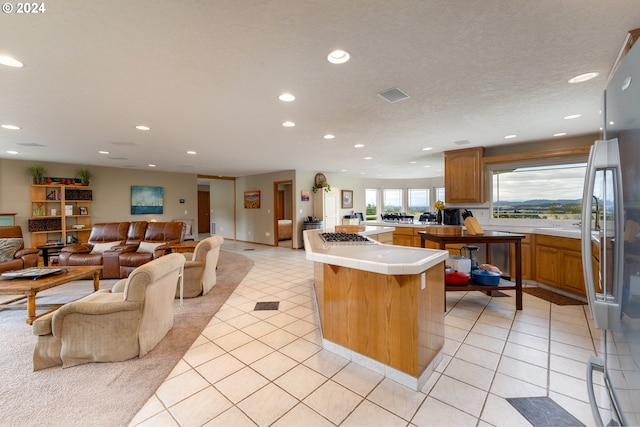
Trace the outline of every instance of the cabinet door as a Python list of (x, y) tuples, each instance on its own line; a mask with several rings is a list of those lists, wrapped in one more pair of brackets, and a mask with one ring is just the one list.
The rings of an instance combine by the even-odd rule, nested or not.
[(449, 151), (444, 153), (445, 198), (447, 203), (481, 203), (485, 202), (484, 188), (484, 176), (482, 164), (482, 158), (485, 151), (481, 146), (477, 148)]
[(543, 283), (551, 285), (556, 285), (558, 282), (558, 250), (554, 248), (543, 246), (536, 246), (536, 280)]
[(393, 243), (394, 245), (407, 246), (413, 246), (413, 236), (411, 235), (393, 233)]
[(560, 279), (558, 285), (560, 287), (568, 291), (584, 296), (586, 296), (585, 285), (583, 277), (583, 270), (581, 253), (572, 251), (562, 251), (561, 259), (562, 267), (559, 272)]

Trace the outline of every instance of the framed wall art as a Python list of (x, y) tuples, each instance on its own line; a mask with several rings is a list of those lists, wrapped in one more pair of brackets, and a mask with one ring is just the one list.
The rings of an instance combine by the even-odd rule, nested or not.
[(353, 191), (351, 190), (343, 190), (341, 191), (342, 199), (342, 208), (345, 209), (353, 208)]
[(163, 187), (139, 186), (131, 186), (131, 215), (148, 214), (163, 214)]
[(302, 190), (301, 193), (301, 201), (305, 202), (310, 200), (310, 191), (308, 190)]
[(245, 191), (244, 194), (244, 208), (251, 209), (255, 209), (260, 208), (260, 191)]

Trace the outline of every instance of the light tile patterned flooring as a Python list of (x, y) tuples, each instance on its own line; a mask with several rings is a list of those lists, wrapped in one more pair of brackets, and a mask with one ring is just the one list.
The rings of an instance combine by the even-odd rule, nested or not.
[[(592, 327), (587, 306), (558, 306), (524, 294), (524, 310), (516, 313), (513, 297), (489, 297), (479, 292), (449, 292), (447, 302), (444, 359), (422, 390), (414, 391), (332, 353), (322, 349), (318, 317), (314, 307), (312, 263), (306, 260), (304, 251), (227, 241), (222, 249), (243, 253), (255, 261), (254, 267), (152, 397), (131, 422), (131, 426), (486, 426), (526, 426), (531, 425), (504, 399), (510, 397), (549, 396), (586, 425), (593, 425), (585, 384), (586, 362), (599, 344), (600, 332)], [(257, 301), (280, 301), (279, 311), (252, 311)]]

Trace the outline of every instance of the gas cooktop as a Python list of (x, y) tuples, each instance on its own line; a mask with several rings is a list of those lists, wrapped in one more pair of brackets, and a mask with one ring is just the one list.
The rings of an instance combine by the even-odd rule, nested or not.
[(329, 245), (359, 245), (374, 244), (375, 242), (357, 233), (351, 232), (325, 232), (320, 234), (321, 237), (324, 242)]

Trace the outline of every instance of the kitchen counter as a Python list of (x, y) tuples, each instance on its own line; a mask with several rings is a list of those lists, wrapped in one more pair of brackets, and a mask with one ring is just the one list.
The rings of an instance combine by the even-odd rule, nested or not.
[[(320, 235), (324, 230), (306, 230), (303, 234), (307, 260), (313, 261), (389, 275), (404, 274), (418, 274), (446, 260), (449, 252), (439, 250), (414, 248), (382, 244), (375, 242), (369, 244), (357, 245), (348, 244), (342, 245), (328, 245), (323, 242)], [(365, 236), (394, 230), (385, 230), (389, 227), (376, 227), (364, 232), (357, 233)]]
[[(442, 350), (444, 343), (444, 262), (448, 257), (448, 251), (394, 246), (372, 241), (365, 244), (340, 243), (336, 244), (325, 243), (320, 236), (325, 230), (316, 229), (303, 231), (306, 255), (307, 259), (314, 261), (314, 287), (320, 320), (324, 348), (415, 390), (421, 389), (442, 359)], [(379, 229), (364, 232), (379, 233)]]

